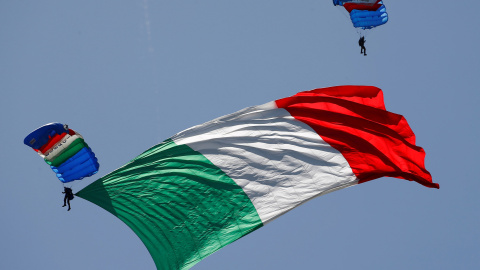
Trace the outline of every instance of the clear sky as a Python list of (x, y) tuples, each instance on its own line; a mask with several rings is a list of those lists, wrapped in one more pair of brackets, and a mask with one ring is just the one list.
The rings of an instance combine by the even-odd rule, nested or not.
[(344, 13), (329, 0), (247, 0), (237, 1), (211, 0), (155, 1), (151, 0), (19, 1), (0, 0), (0, 251), (0, 269), (118, 269), (155, 269), (153, 261), (139, 238), (121, 221), (101, 208), (80, 198), (72, 200), (72, 212), (62, 208), (62, 185), (41, 158), (23, 143), (23, 138), (35, 128), (49, 122), (61, 122), (80, 132), (97, 155), (101, 165), (99, 173), (74, 185), (74, 192), (124, 164), (151, 146), (186, 128), (241, 109), (316, 88), (349, 84), (372, 85), (383, 89), (388, 110), (405, 116), (417, 136), (417, 144), (425, 149), (427, 168), (441, 188), (437, 190), (399, 179), (383, 178), (314, 199), (208, 257), (193, 268), (197, 270), (226, 269), (266, 269), (279, 270), (302, 269), (480, 269), (480, 184), (476, 170), (479, 165), (480, 69), (479, 1), (385, 1), (390, 20), (387, 24), (368, 33), (366, 45), (368, 56), (361, 55), (357, 42), (359, 37)]

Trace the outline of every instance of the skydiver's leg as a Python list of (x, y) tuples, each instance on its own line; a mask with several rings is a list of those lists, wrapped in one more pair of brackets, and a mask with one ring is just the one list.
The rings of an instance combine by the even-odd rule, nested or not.
[(65, 195), (64, 200), (64, 205), (61, 207), (65, 207), (66, 206), (67, 196), (68, 195)]
[(70, 211), (71, 210), (70, 203), (70, 199), (67, 198), (68, 210), (66, 211)]

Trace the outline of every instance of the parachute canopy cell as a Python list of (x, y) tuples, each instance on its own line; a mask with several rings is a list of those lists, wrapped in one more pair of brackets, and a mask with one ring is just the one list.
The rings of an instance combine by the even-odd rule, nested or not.
[(336, 7), (337, 5), (342, 6), (349, 12), (351, 20), (355, 28), (367, 29), (371, 29), (378, 26), (385, 24), (388, 20), (388, 15), (385, 7), (382, 0), (353, 0), (349, 1), (333, 0), (333, 3)]
[(98, 161), (90, 147), (86, 143), (81, 135), (67, 126), (60, 123), (50, 123), (33, 130), (24, 140), (24, 144), (30, 147), (40, 155), (51, 168), (61, 182), (65, 183), (91, 176), (98, 172), (99, 166)]

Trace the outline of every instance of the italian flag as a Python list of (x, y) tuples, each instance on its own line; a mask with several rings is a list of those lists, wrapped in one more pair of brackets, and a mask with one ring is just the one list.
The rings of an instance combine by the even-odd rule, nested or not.
[(126, 223), (139, 237), (147, 247), (158, 269), (188, 269), (207, 256), (311, 199), (331, 192), (385, 176), (394, 177), (417, 182), (427, 187), (438, 188), (424, 166), (425, 151), (415, 144), (415, 136), (403, 116), (386, 111), (381, 89), (369, 86), (339, 86), (297, 93), (291, 97), (244, 109), (183, 131), (144, 152), (122, 167), (99, 179), (76, 194), (102, 207)]

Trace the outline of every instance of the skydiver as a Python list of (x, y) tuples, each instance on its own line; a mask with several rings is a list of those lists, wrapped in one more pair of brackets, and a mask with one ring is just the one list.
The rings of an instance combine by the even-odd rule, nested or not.
[(65, 194), (64, 199), (64, 205), (61, 207), (65, 207), (68, 203), (68, 210), (66, 211), (70, 211), (71, 209), (70, 204), (70, 200), (73, 200), (74, 196), (71, 188), (65, 187), (64, 188), (64, 192), (61, 193)]
[(368, 55), (366, 53), (366, 49), (364, 45), (366, 41), (363, 35), (359, 40), (358, 43), (361, 48), (361, 53), (360, 51), (361, 55), (363, 52), (364, 56)]

